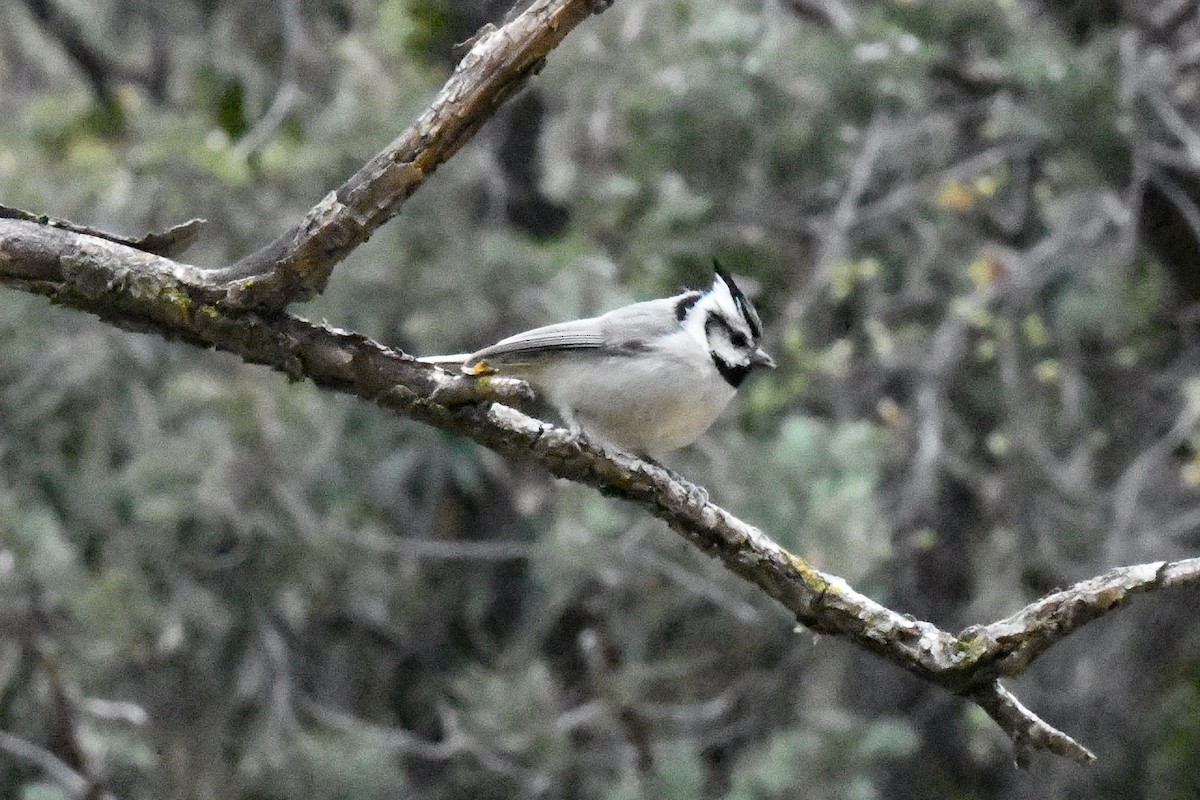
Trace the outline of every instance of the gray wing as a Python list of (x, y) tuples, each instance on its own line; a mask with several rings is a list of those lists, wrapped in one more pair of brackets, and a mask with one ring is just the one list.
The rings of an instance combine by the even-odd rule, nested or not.
[(472, 354), (466, 361), (467, 367), (485, 361), (494, 364), (512, 364), (529, 363), (550, 353), (571, 350), (597, 350), (604, 346), (604, 335), (596, 317), (549, 325), (516, 334)]
[(613, 355), (643, 352), (657, 339), (678, 329), (678, 324), (674, 315), (675, 299), (669, 298), (638, 303), (613, 310), (599, 317), (571, 321), (540, 327), (514, 335), (472, 354), (465, 363), (469, 367), (482, 361), (498, 365), (510, 365), (530, 363), (550, 354), (567, 351), (601, 351)]

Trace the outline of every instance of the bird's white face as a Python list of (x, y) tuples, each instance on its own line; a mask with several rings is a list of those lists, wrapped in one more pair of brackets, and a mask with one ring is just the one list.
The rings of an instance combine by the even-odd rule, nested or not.
[(685, 325), (691, 335), (701, 340), (721, 375), (736, 388), (754, 367), (774, 367), (774, 361), (758, 346), (762, 331), (757, 312), (728, 276), (718, 272), (712, 287), (689, 310)]

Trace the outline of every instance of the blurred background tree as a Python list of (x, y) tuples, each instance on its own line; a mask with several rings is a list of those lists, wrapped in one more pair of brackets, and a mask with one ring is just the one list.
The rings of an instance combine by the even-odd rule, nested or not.
[[(1050, 589), (1121, 564), (1194, 554), (1200, 539), (1200, 315), (1200, 14), (1192, 1), (912, 0), (623, 0), (573, 33), (530, 87), (336, 273), (329, 292), (302, 311), (417, 353), (467, 350), (522, 328), (706, 283), (713, 255), (753, 281), (780, 369), (748, 386), (737, 409), (673, 465), (708, 486), (718, 501), (882, 601), (951, 629), (997, 618)], [(1018, 683), (1022, 697), (1101, 756), (1089, 769), (1045, 759), (1016, 772), (1007, 742), (976, 709), (845, 646), (793, 631), (788, 615), (640, 514), (439, 433), (218, 355), (125, 332), (14, 292), (4, 292), (0, 323), (0, 796), (39, 800), (74, 796), (71, 771), (121, 798), (1018, 798), (1194, 798), (1200, 789), (1200, 644), (1194, 591), (1156, 597), (1078, 633)], [(278, 233), (421, 112), (453, 62), (453, 45), (510, 9), (490, 0), (191, 0), (12, 0), (0, 36), (0, 202), (135, 235), (200, 215), (211, 221), (189, 261), (225, 264)]]

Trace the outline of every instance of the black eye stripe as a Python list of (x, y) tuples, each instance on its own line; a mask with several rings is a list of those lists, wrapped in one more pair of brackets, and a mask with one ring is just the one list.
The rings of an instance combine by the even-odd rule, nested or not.
[(750, 371), (749, 365), (732, 365), (725, 361), (715, 354), (713, 354), (713, 361), (718, 371), (726, 381), (734, 388), (738, 388)]
[(711, 333), (714, 327), (722, 328), (725, 332), (727, 337), (731, 343), (738, 347), (743, 347), (749, 344), (749, 340), (744, 333), (733, 328), (727, 319), (723, 316), (715, 312), (709, 311), (706, 321), (706, 333)]

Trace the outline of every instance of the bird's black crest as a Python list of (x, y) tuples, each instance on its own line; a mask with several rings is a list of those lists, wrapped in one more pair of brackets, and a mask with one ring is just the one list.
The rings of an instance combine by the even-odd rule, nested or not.
[(755, 340), (761, 339), (762, 333), (761, 321), (754, 307), (741, 291), (732, 277), (714, 257), (713, 264), (715, 273), (723, 280), (728, 287), (738, 309), (748, 326)]

